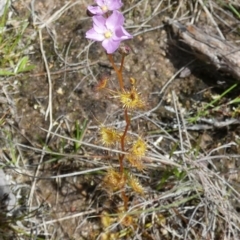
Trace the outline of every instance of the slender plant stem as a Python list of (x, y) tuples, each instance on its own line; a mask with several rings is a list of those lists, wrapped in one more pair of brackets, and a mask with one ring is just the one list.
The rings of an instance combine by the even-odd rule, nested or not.
[[(130, 120), (129, 118), (127, 109), (124, 110), (124, 115), (126, 124), (125, 129), (122, 136), (121, 137), (121, 150), (124, 151), (125, 151), (125, 138), (127, 134), (128, 129), (130, 125)], [(123, 173), (124, 168), (123, 164), (123, 160), (125, 155), (124, 154), (120, 154), (122, 155), (119, 155), (120, 173)]]
[(125, 192), (123, 188), (123, 191), (121, 192), (123, 201), (124, 201), (124, 208), (126, 212), (128, 208), (128, 197), (127, 197)]
[[(130, 125), (130, 118), (129, 118), (127, 109), (124, 110), (124, 115), (126, 124), (124, 132), (122, 136), (121, 137), (121, 150), (124, 151), (125, 151), (125, 139), (128, 129)], [(124, 174), (124, 168), (123, 161), (125, 156), (126, 155), (122, 154), (120, 155), (119, 156), (119, 170), (122, 175)], [(122, 189), (122, 197), (124, 204), (124, 208), (126, 212), (128, 208), (128, 197), (127, 197), (124, 189)]]
[(122, 174), (124, 170), (123, 164), (123, 160), (124, 156), (122, 153), (120, 156), (119, 154), (119, 172)]
[(119, 72), (123, 73), (122, 72), (122, 71), (124, 63), (125, 55), (123, 53), (121, 61), (121, 65), (119, 69)]
[[(115, 64), (113, 58), (112, 54), (108, 54), (109, 61), (110, 61), (117, 75), (119, 83), (119, 86), (122, 92), (124, 92), (124, 85), (122, 73), (124, 62), (125, 57), (123, 54), (122, 56), (120, 68), (118, 69)], [(127, 109), (125, 109), (124, 112), (124, 116), (126, 124), (123, 134), (121, 137), (121, 151), (125, 152), (125, 140), (130, 124), (130, 120)], [(123, 161), (125, 156), (124, 154), (120, 154), (119, 157), (119, 171), (122, 176), (124, 176), (124, 166)], [(128, 208), (128, 198), (125, 192), (124, 187), (122, 190), (122, 197), (124, 204), (124, 208), (126, 212)]]
[[(119, 70), (118, 68), (117, 68), (114, 62), (112, 54), (107, 54), (110, 62), (111, 62), (112, 65), (116, 73), (118, 78), (119, 84), (121, 91), (124, 91), (124, 86), (122, 72), (122, 64)], [(122, 61), (120, 62), (123, 62), (123, 58)]]

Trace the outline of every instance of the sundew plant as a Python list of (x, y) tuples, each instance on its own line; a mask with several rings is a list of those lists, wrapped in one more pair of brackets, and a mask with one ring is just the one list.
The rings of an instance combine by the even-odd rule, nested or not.
[[(106, 146), (120, 150), (121, 154), (118, 154), (119, 168), (110, 167), (103, 180), (106, 187), (110, 192), (120, 192), (123, 203), (122, 210), (123, 208), (125, 213), (128, 209), (128, 201), (129, 199), (127, 189), (131, 189), (138, 194), (143, 194), (144, 190), (139, 181), (127, 168), (129, 165), (141, 172), (144, 168), (142, 161), (147, 149), (147, 145), (142, 137), (134, 137), (129, 133), (131, 120), (131, 115), (133, 111), (143, 109), (145, 104), (141, 96), (136, 87), (136, 83), (135, 78), (125, 79), (123, 75), (124, 59), (130, 52), (130, 48), (122, 43), (125, 40), (132, 39), (132, 35), (125, 30), (124, 25), (124, 16), (119, 10), (123, 5), (121, 0), (110, 1), (106, 0), (96, 0), (96, 5), (88, 7), (88, 15), (92, 17), (93, 27), (86, 32), (86, 38), (95, 41), (100, 42), (116, 74), (116, 77), (118, 81), (118, 89), (113, 89), (107, 88), (108, 81), (108, 77), (104, 77), (100, 82), (96, 88), (99, 91), (105, 89), (120, 106), (123, 111), (125, 125), (123, 131), (102, 125), (100, 128), (100, 135), (102, 144)], [(113, 56), (116, 52), (121, 53), (121, 63), (120, 68), (116, 66)], [(126, 83), (130, 84), (130, 87), (125, 87)]]

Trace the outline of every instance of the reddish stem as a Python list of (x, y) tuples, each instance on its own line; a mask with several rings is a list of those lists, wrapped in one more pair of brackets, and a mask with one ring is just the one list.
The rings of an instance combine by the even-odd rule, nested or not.
[[(124, 115), (126, 124), (125, 129), (122, 136), (121, 137), (121, 150), (124, 151), (125, 151), (125, 138), (127, 134), (128, 129), (130, 125), (130, 120), (129, 118), (127, 109), (124, 110)], [(123, 173), (124, 168), (123, 163), (123, 161), (125, 154), (120, 154), (122, 155), (119, 155), (120, 173)]]
[(124, 208), (126, 212), (128, 208), (128, 196), (127, 198), (126, 194), (124, 190), (120, 193), (122, 193), (122, 198), (124, 202)]
[(120, 69), (117, 68), (114, 62), (112, 54), (107, 54), (110, 62), (111, 62), (112, 65), (116, 73), (118, 78), (119, 84), (121, 91), (125, 90), (124, 89), (124, 86), (122, 72), (124, 57), (122, 58), (121, 65)]
[(124, 54), (122, 55), (121, 64), (119, 70), (119, 72), (123, 73), (122, 72), (122, 71), (124, 63), (125, 55)]
[[(118, 69), (115, 64), (113, 58), (112, 54), (107, 54), (110, 61), (117, 75), (119, 83), (119, 86), (122, 92), (124, 91), (124, 85), (122, 73), (125, 56), (123, 54), (122, 56), (120, 68)], [(126, 124), (123, 134), (121, 137), (121, 151), (125, 152), (125, 138), (127, 134), (129, 126), (130, 126), (130, 119), (128, 115), (128, 111), (126, 108), (124, 111), (124, 116)], [(122, 175), (123, 177), (124, 171), (124, 167), (123, 162), (125, 155), (126, 154), (119, 154), (119, 171)], [(128, 207), (128, 197), (127, 197), (125, 192), (123, 188), (122, 191), (122, 198), (124, 202), (124, 206), (125, 210), (126, 211)]]

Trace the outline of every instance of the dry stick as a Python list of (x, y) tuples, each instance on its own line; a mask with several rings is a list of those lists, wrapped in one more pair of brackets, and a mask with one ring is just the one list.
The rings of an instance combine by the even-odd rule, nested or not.
[(223, 34), (219, 28), (218, 25), (209, 11), (205, 4), (202, 0), (198, 0), (200, 4), (209, 18), (212, 23), (216, 28), (221, 38), (221, 39), (225, 40), (225, 38)]
[(71, 2), (67, 2), (63, 7), (53, 13), (50, 18), (43, 22), (44, 23), (40, 22), (42, 23), (36, 23), (38, 24), (38, 28), (41, 29), (42, 29), (49, 26), (50, 23), (52, 23), (58, 19), (59, 19), (62, 14), (72, 7), (78, 3), (76, 2), (72, 4), (69, 3)]
[[(48, 107), (45, 115), (45, 119), (46, 121), (49, 113), (49, 124), (48, 133), (46, 137), (45, 141), (46, 145), (48, 141), (50, 136), (50, 132), (52, 128), (53, 124), (52, 104), (52, 83), (51, 78), (50, 71), (48, 67), (48, 64), (43, 46), (42, 35), (42, 31), (40, 28), (39, 31), (40, 47), (42, 55), (47, 73), (48, 78), (49, 90), (49, 98)], [(29, 195), (28, 204), (31, 209), (33, 195), (36, 185), (37, 178), (35, 178), (32, 184), (31, 190)], [(38, 176), (41, 164), (43, 162), (43, 158), (45, 155), (45, 151), (46, 147), (44, 145), (43, 150), (39, 163), (35, 172), (35, 177)]]
[(124, 14), (128, 12), (129, 12), (136, 7), (141, 4), (141, 2), (145, 1), (143, 0), (138, 1), (135, 5), (133, 5), (129, 8), (127, 10), (123, 11)]
[(95, 210), (95, 209), (83, 212), (81, 212), (74, 214), (68, 216), (53, 220), (50, 220), (35, 226), (33, 229), (39, 228), (40, 227), (44, 225), (44, 224), (48, 225), (52, 224), (51, 225), (56, 222), (65, 221), (69, 219), (71, 219), (82, 216), (91, 214), (102, 210), (102, 208), (97, 209), (99, 210)]
[[(144, 20), (144, 21), (135, 31), (136, 33), (151, 20), (160, 13), (163, 12), (169, 8), (169, 6), (165, 8), (158, 13), (157, 12), (161, 5), (163, 1), (161, 0), (158, 5), (154, 10), (151, 15), (151, 16)], [(172, 6), (171, 4), (170, 6)]]
[[(64, 73), (68, 72), (72, 72), (80, 70), (86, 68), (86, 65), (82, 65), (77, 67), (72, 67), (61, 69), (56, 71), (50, 72), (51, 75), (55, 75)], [(47, 75), (47, 73), (45, 72), (40, 72), (42, 73), (38, 73), (30, 75), (29, 77), (35, 77)], [(97, 64), (99, 61), (97, 60), (87, 66), (92, 66)]]
[(173, 19), (174, 19), (178, 16), (177, 15), (181, 8), (184, 3), (184, 1), (180, 1), (180, 2), (177, 9), (174, 14), (172, 18)]
[[(45, 53), (43, 45), (42, 28), (38, 26), (38, 32), (39, 36), (40, 48), (42, 56), (46, 70), (47, 74), (48, 82), (49, 88), (48, 86), (49, 99), (48, 103), (48, 107), (46, 111), (45, 118), (45, 122), (47, 119), (49, 114), (49, 123), (48, 132), (45, 141), (46, 144), (48, 141), (50, 136), (50, 132), (52, 128), (53, 122), (52, 103), (52, 84), (50, 71), (48, 65), (47, 59)], [(28, 201), (29, 209), (31, 209), (34, 192), (36, 186), (37, 180), (37, 178), (34, 178), (31, 188)], [(35, 171), (34, 177), (37, 177), (39, 173), (41, 164), (45, 155), (45, 151), (46, 147), (44, 145), (41, 157), (38, 165)], [(33, 0), (32, 5), (32, 12), (34, 12), (34, 3), (35, 1)], [(36, 19), (34, 15), (33, 20), (34, 18), (34, 23), (36, 26)]]

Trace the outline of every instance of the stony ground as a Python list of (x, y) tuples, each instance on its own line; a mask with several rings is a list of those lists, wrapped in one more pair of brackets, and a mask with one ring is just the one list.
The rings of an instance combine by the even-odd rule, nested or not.
[[(191, 239), (239, 239), (240, 235), (239, 197), (240, 183), (239, 164), (240, 140), (239, 109), (238, 102), (232, 103), (239, 95), (239, 85), (220, 98), (225, 91), (239, 82), (230, 76), (222, 73), (197, 57), (193, 52), (179, 41), (164, 24), (165, 17), (173, 18), (184, 24), (191, 22), (209, 33), (219, 37), (219, 30), (227, 40), (239, 47), (240, 25), (239, 16), (235, 15), (224, 1), (207, 1), (206, 5), (201, 1), (165, 1), (132, 0), (126, 1), (123, 9), (126, 19), (126, 27), (134, 36), (133, 40), (126, 42), (131, 48), (132, 52), (126, 59), (124, 70), (125, 82), (132, 76), (136, 79), (138, 89), (147, 103), (143, 112), (136, 112), (131, 131), (144, 137), (149, 145), (149, 156), (159, 161), (146, 161), (146, 172), (137, 173), (146, 189), (146, 194), (142, 197), (132, 195), (131, 209), (144, 202), (143, 210), (156, 208), (151, 214), (146, 212), (145, 220), (139, 216), (136, 234), (123, 233), (124, 228), (118, 227), (113, 231), (122, 231), (123, 236), (118, 239)], [(90, 1), (79, 0), (63, 1), (64, 0), (32, 1), (14, 1), (11, 10), (13, 14), (8, 27), (18, 27), (23, 18), (28, 24), (21, 41), (24, 52), (35, 67), (32, 71), (1, 79), (0, 105), (1, 147), (0, 162), (13, 185), (13, 190), (19, 200), (15, 213), (19, 221), (13, 224), (19, 239), (34, 239), (34, 235), (42, 239), (101, 239), (101, 232), (107, 231), (96, 216), (103, 213), (106, 209), (113, 212), (120, 200), (107, 194), (102, 187), (101, 182), (106, 166), (117, 164), (117, 158), (109, 162), (106, 151), (100, 147), (97, 130), (102, 123), (111, 124), (121, 123), (122, 113), (115, 101), (94, 90), (98, 80), (104, 74), (110, 75), (110, 85), (114, 87), (116, 83), (114, 72), (101, 46), (97, 43), (90, 44), (85, 38), (85, 33), (91, 26), (91, 19), (86, 16), (86, 8)], [(78, 146), (71, 140), (76, 138), (77, 127), (85, 129), (80, 139), (85, 142)], [(182, 174), (182, 170), (175, 168), (173, 162), (187, 168), (188, 181)], [(230, 0), (232, 6), (240, 12), (239, 3)], [(120, 61), (120, 55), (115, 54), (116, 63)], [(32, 220), (25, 220), (23, 216), (32, 216)], [(170, 206), (162, 210), (161, 205)], [(190, 199), (197, 192), (198, 197)], [(169, 159), (170, 164), (162, 161)], [(210, 229), (203, 230), (208, 224)], [(208, 105), (207, 112), (203, 107)]]

